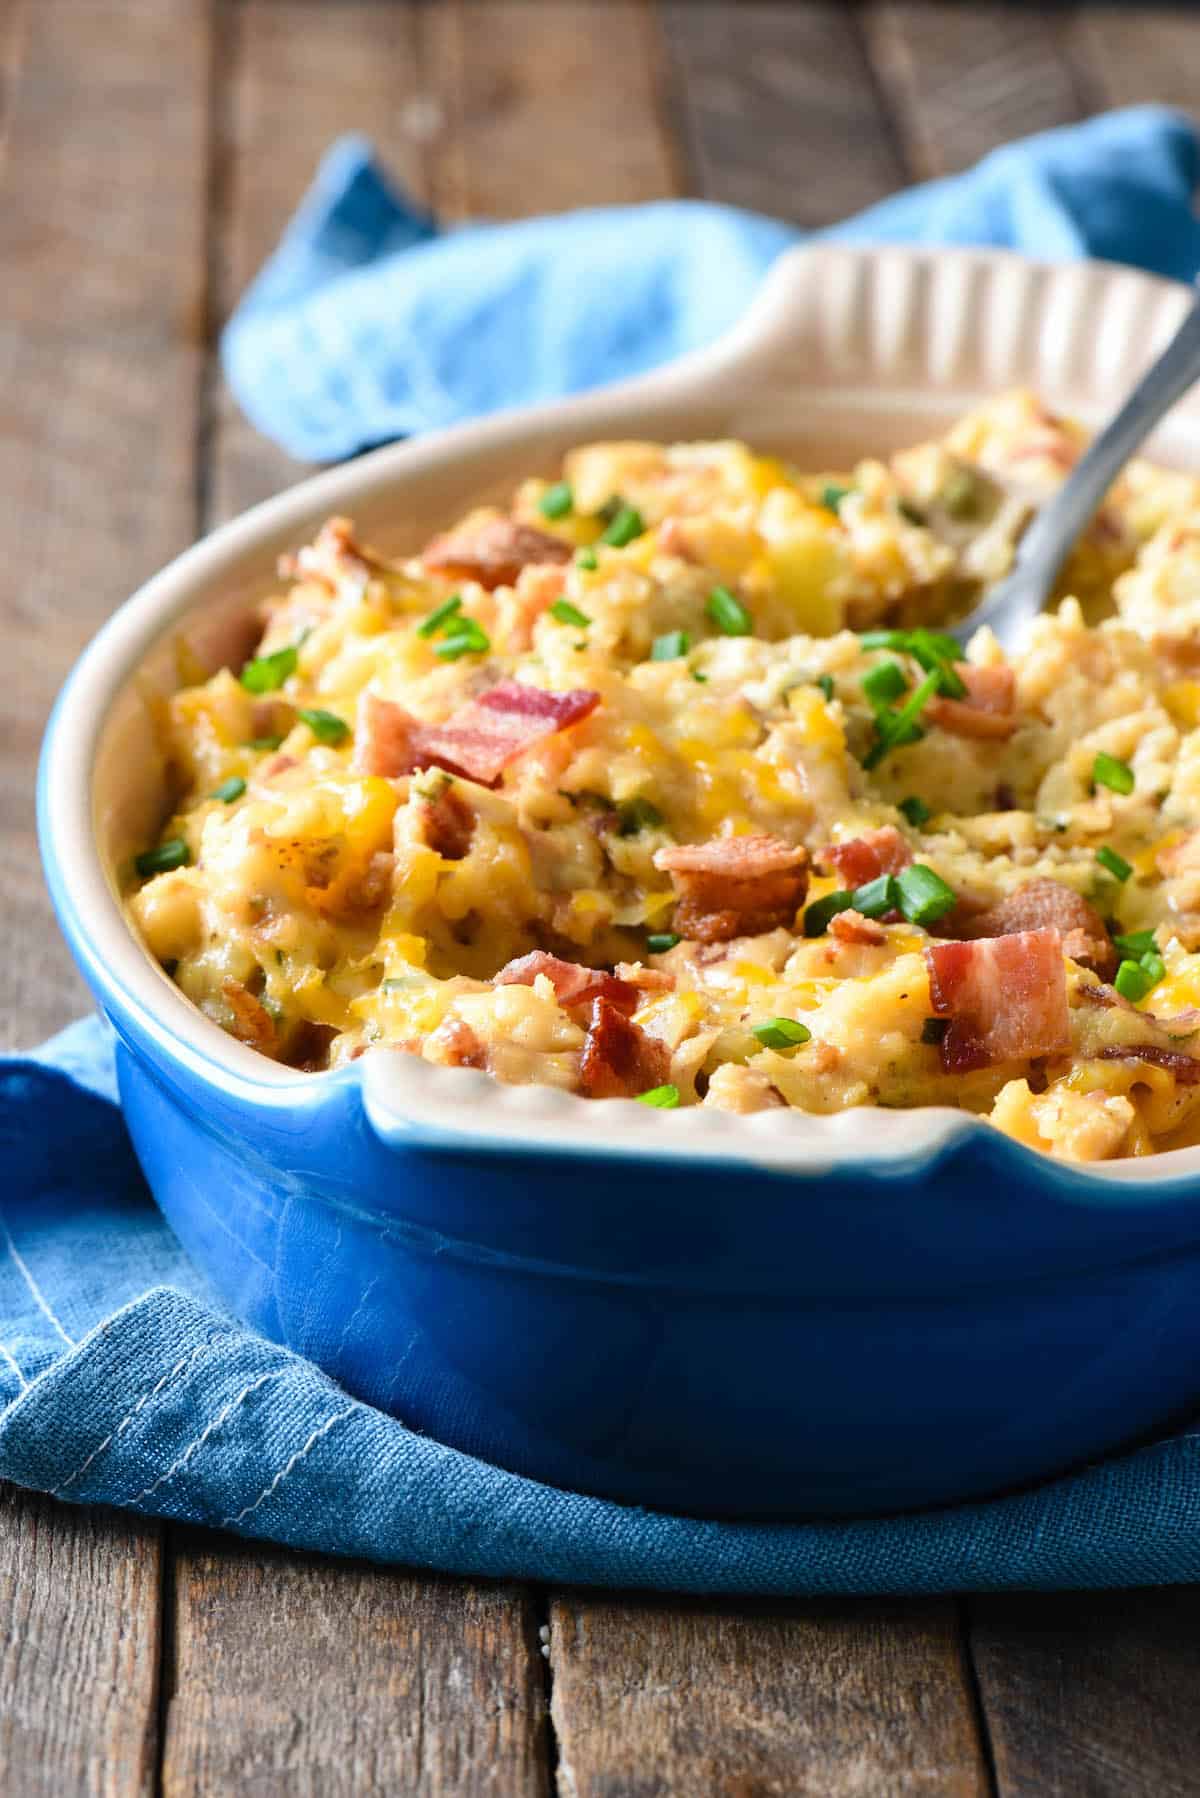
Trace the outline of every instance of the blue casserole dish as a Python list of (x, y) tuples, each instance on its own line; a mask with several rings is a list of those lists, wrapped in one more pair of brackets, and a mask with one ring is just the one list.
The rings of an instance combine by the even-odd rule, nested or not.
[[(742, 1117), (581, 1100), (379, 1050), (332, 1074), (301, 1075), (259, 1057), (198, 1014), (133, 939), (112, 874), (159, 822), (165, 791), (148, 706), (175, 682), (180, 644), (210, 667), (229, 657), (278, 556), (332, 511), (351, 513), (384, 548), (410, 549), (435, 526), (576, 442), (605, 435), (742, 436), (820, 466), (936, 430), (988, 385), (1032, 378), (1088, 417), (1178, 320), (1184, 291), (1097, 264), (1052, 271), (1010, 256), (831, 249), (785, 257), (747, 324), (726, 344), (637, 383), (382, 451), (271, 501), (189, 551), (124, 606), (88, 648), (66, 685), (46, 734), (39, 786), (40, 827), (49, 888), (74, 956), (116, 1032), (125, 1116), (153, 1194), (186, 1247), (233, 1312), (323, 1367), (351, 1392), (456, 1447), (557, 1485), (689, 1513), (755, 1518), (865, 1513), (951, 1501), (1035, 1479), (1158, 1428), (1200, 1394), (1200, 1149), (1088, 1170), (1053, 1163), (954, 1110)], [(1183, 411), (1157, 453), (1200, 460), (1200, 414)], [(1087, 357), (1066, 325), (1101, 313), (1119, 322)], [(1038, 362), (1055, 330), (1063, 341), (1057, 378)], [(1029, 339), (999, 334), (1011, 316), (1026, 320)], [(961, 313), (956, 351), (944, 334)]]

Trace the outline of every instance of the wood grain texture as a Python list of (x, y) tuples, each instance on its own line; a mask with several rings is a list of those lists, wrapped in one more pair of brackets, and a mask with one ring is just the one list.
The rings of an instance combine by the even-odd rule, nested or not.
[(74, 1509), (0, 1485), (0, 1790), (13, 1798), (134, 1798), (154, 1791), (159, 1630), (160, 1537), (158, 1527), (100, 1510)]
[(864, 28), (884, 100), (893, 114), (914, 178), (926, 178), (964, 168), (1004, 141), (1079, 119), (1084, 101), (1066, 43), (1067, 16), (1053, 7), (975, 3), (964, 5), (882, 0), (863, 9)]
[(562, 1594), (552, 1603), (550, 1644), (560, 1793), (575, 1798), (653, 1798), (668, 1794), (719, 1794), (731, 1798), (878, 1798), (879, 1794), (938, 1794), (938, 1798), (973, 1798), (987, 1791), (952, 1603), (693, 1604), (680, 1600)]
[(629, 203), (668, 196), (678, 190), (679, 173), (660, 93), (660, 45), (651, 9), (637, 0), (556, 0), (549, 6), (538, 0), (445, 0), (427, 12), (425, 66), (430, 92), (444, 112), (448, 130), (438, 146), (433, 173), (434, 200), (447, 217), (527, 216), (575, 206)]
[(545, 1798), (548, 1788), (543, 1682), (535, 1616), (529, 1600), (515, 1589), (415, 1576), (197, 1537), (186, 1540), (175, 1561), (175, 1686), (168, 1710), (162, 1782), (163, 1798), (210, 1798), (210, 1794), (253, 1792), (257, 1798), (395, 1798), (476, 1798)]
[(876, 201), (904, 183), (905, 169), (890, 122), (882, 109), (858, 31), (855, 9), (833, 0), (825, 4), (689, 4), (687, 0), (672, 0), (663, 13), (672, 59), (672, 85), (690, 154), (693, 187), (704, 197), (782, 217), (809, 228), (828, 224)]
[(1194, 6), (1141, 5), (1137, 6), (1079, 6), (1068, 27), (1066, 43), (1096, 106), (1154, 103), (1178, 106), (1195, 114), (1200, 110), (1200, 95), (1196, 77), (1200, 62), (1200, 14)]
[[(445, 130), (445, 112), (426, 90), (422, 73), (423, 9), (404, 0), (382, 5), (376, 0), (340, 0), (335, 7), (306, 0), (245, 0), (221, 13), (218, 150), (212, 196), (213, 322), (219, 328), (276, 244), (328, 146), (342, 134), (359, 131), (373, 140), (392, 175), (420, 202), (429, 196), (429, 163)], [(311, 470), (258, 434), (214, 372), (211, 474), (206, 487), (206, 523), (218, 522), (295, 482)]]
[(1175, 1588), (1145, 1591), (991, 1597), (971, 1601), (971, 1639), (980, 1699), (992, 1741), (999, 1798), (1194, 1798), (1200, 1782), (1200, 1592)]
[(0, 256), (7, 275), (0, 312), (0, 510), (7, 523), (6, 553), (0, 563), (0, 608), (7, 664), (21, 673), (10, 685), (0, 749), (0, 907), (5, 918), (2, 1046), (29, 1045), (85, 1008), (86, 998), (52, 922), (33, 837), (33, 773), (37, 746), (53, 696), (72, 660), (109, 611), (192, 536), (195, 417), (201, 358), (208, 51), (206, 7), (201, 0), (32, 0), (0, 17), (0, 34), (7, 32), (6, 150), (0, 173)]

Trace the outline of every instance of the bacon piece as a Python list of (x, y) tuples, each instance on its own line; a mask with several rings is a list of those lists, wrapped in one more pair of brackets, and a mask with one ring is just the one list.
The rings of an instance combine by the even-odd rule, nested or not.
[(841, 843), (826, 845), (816, 852), (818, 864), (835, 872), (846, 890), (866, 884), (886, 874), (896, 875), (912, 862), (912, 850), (904, 836), (894, 826), (885, 826)]
[(474, 1030), (462, 1019), (446, 1018), (430, 1035), (427, 1046), (435, 1049), (435, 1059), (443, 1065), (487, 1070), (488, 1065), (487, 1050)]
[(679, 898), (673, 923), (677, 933), (703, 943), (721, 942), (738, 935), (755, 935), (791, 923), (808, 887), (808, 858), (806, 850), (766, 834), (712, 839), (706, 843), (666, 847), (654, 853), (654, 866), (670, 873)]
[(580, 1062), (580, 1086), (585, 1095), (593, 1099), (624, 1097), (633, 1098), (666, 1082), (670, 1069), (670, 1054), (664, 1043), (648, 1035), (603, 996), (594, 998), (586, 1041)]
[(458, 579), (473, 580), (489, 590), (514, 584), (523, 568), (529, 565), (569, 562), (573, 554), (572, 546), (561, 539), (509, 518), (496, 518), (467, 529), (435, 538), (423, 551), (422, 560), (429, 570)]
[(537, 975), (543, 975), (552, 982), (560, 1005), (571, 1008), (603, 999), (623, 1014), (633, 1013), (639, 1001), (638, 988), (631, 982), (604, 971), (567, 961), (540, 949), (509, 963), (494, 976), (493, 985), (514, 984), (532, 985)]
[[(1092, 1059), (1141, 1062), (1163, 1068), (1173, 1073), (1180, 1085), (1200, 1084), (1200, 1059), (1164, 1046), (1145, 1044), (1141, 1045), (1116, 1045), (1103, 1048), (1093, 1053)], [(1160, 1020), (1166, 1024), (1175, 1020)]]
[(1055, 929), (1040, 929), (967, 943), (941, 943), (925, 948), (933, 1012), (951, 1020), (940, 1045), (942, 1067), (946, 1073), (959, 1073), (1005, 1061), (1049, 1054), (1069, 1048), (1069, 1016), (1061, 941)]
[(996, 904), (969, 919), (959, 934), (966, 939), (994, 938), (1049, 928), (1059, 931), (1064, 952), (1081, 966), (1088, 967), (1107, 982), (1115, 975), (1119, 959), (1100, 914), (1079, 893), (1052, 879), (1040, 879), (1030, 882)]
[(842, 941), (851, 944), (878, 946), (886, 941), (886, 932), (881, 923), (868, 918), (853, 908), (847, 908), (830, 919), (829, 932)]
[(234, 1024), (233, 1033), (238, 1039), (263, 1053), (271, 1054), (277, 1046), (277, 1035), (274, 1022), (266, 1008), (242, 983), (232, 978), (222, 980), (222, 992), (233, 1014)]
[(448, 784), (434, 797), (423, 797), (421, 804), (421, 821), (426, 844), (446, 860), (457, 861), (465, 857), (470, 847), (476, 824), (476, 813), (454, 786)]
[(639, 962), (618, 962), (615, 971), (618, 979), (626, 982), (645, 993), (673, 991), (676, 983), (674, 975), (666, 970), (648, 967)]
[(967, 697), (961, 700), (936, 695), (926, 703), (923, 717), (953, 734), (970, 738), (999, 740), (1009, 737), (1016, 728), (1015, 703), (1015, 671), (1009, 667), (978, 667), (960, 662), (953, 668), (967, 688)]
[(587, 688), (552, 694), (514, 680), (504, 680), (477, 697), (440, 725), (424, 724), (392, 702), (367, 692), (360, 701), (356, 726), (355, 769), (359, 772), (399, 777), (433, 765), (493, 788), (498, 785), (505, 766), (535, 743), (586, 718), (600, 703), (600, 694)]

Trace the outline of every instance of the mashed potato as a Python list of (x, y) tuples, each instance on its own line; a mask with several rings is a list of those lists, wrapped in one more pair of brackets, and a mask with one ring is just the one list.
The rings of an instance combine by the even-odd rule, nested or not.
[(587, 1094), (729, 1108), (960, 1105), (1034, 1147), (1077, 1161), (1136, 1155), (1200, 1137), (1200, 482), (1138, 464), (1128, 469), (1067, 565), (1060, 602), (1013, 661), (982, 631), (964, 658), (942, 628), (1008, 570), (1021, 530), (1078, 457), (1083, 435), (1024, 393), (1000, 398), (933, 443), (836, 475), (808, 476), (737, 443), (600, 443), (571, 452), (557, 480), (524, 482), (507, 512), (477, 511), (408, 562), (384, 562), (336, 518), (286, 565), (254, 658), (173, 696), (160, 726), (174, 784), (173, 816), (130, 871), (129, 914), (148, 947), (205, 1015), (268, 1056), (317, 1071), (380, 1045)]

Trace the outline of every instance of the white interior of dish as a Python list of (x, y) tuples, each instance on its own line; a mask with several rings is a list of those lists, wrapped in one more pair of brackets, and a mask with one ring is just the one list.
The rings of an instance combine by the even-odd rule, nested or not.
[[(1184, 288), (1101, 263), (1046, 267), (1006, 253), (822, 248), (792, 252), (777, 264), (745, 322), (720, 344), (637, 381), (540, 408), (514, 412), (381, 451), (309, 480), (212, 534), (144, 586), (99, 633), (75, 669), (48, 735), (43, 770), (43, 814), (49, 848), (69, 902), (86, 922), (87, 950), (124, 989), (175, 1055), (263, 1103), (296, 1104), (326, 1079), (280, 1068), (227, 1036), (193, 1009), (132, 936), (120, 908), (115, 872), (158, 826), (166, 801), (145, 696), (175, 687), (179, 644), (212, 668), (231, 656), (254, 600), (271, 589), (277, 556), (305, 541), (331, 512), (349, 513), (366, 539), (388, 552), (411, 551), (470, 505), (508, 493), (519, 475), (552, 469), (568, 446), (609, 435), (677, 439), (738, 436), (813, 469), (833, 468), (931, 436), (987, 394), (1022, 383), (1094, 425), (1102, 420), (1177, 324), (1191, 298)], [(379, 1051), (361, 1063), (369, 1114), (387, 1137), (425, 1135), (490, 1146), (749, 1161), (811, 1170), (869, 1159), (901, 1174), (955, 1137), (987, 1127), (955, 1110), (861, 1111), (827, 1119), (776, 1111), (743, 1120), (708, 1111), (652, 1112), (628, 1101), (590, 1102), (549, 1090), (504, 1087), (476, 1072), (436, 1068), (407, 1056)], [(1200, 398), (1179, 406), (1149, 447), (1164, 462), (1200, 468)], [(1200, 1170), (1200, 1148), (1106, 1166), (1079, 1179), (1153, 1182)]]

